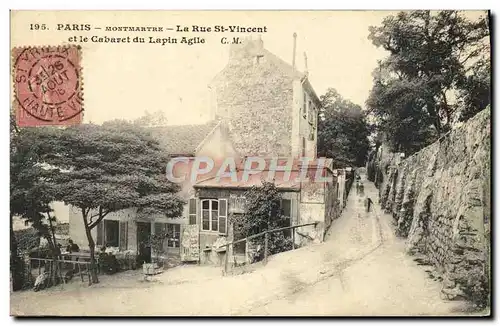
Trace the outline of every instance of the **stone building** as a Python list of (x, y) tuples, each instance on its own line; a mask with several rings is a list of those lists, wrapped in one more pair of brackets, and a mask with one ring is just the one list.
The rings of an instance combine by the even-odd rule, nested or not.
[(250, 156), (255, 155), (269, 157), (298, 157), (303, 156), (315, 158), (317, 151), (317, 121), (320, 101), (309, 81), (307, 71), (303, 73), (298, 71), (295, 64), (296, 35), (294, 33), (293, 54), (293, 63), (289, 64), (264, 48), (262, 39), (254, 39), (248, 38), (240, 44), (231, 44), (229, 59), (223, 70), (216, 75), (209, 86), (211, 94), (211, 114), (214, 119), (222, 119), (228, 122), (229, 134), (236, 149), (242, 156)]

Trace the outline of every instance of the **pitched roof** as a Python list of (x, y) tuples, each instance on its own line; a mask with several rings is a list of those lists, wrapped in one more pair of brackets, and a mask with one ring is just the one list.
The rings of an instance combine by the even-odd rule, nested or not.
[(171, 155), (182, 155), (191, 156), (195, 154), (197, 148), (208, 135), (214, 130), (218, 123), (218, 121), (212, 121), (205, 124), (189, 125), (176, 125), (150, 128), (152, 135), (159, 141), (161, 148)]

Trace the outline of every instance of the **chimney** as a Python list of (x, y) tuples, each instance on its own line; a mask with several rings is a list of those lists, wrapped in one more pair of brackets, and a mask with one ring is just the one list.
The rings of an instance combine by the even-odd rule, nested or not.
[(306, 52), (304, 52), (304, 64), (305, 64), (304, 68), (304, 72), (306, 76), (308, 76), (308, 72), (307, 57)]
[(294, 31), (293, 38), (294, 38), (293, 43), (293, 54), (292, 63), (293, 71), (295, 71), (296, 66), (295, 68), (296, 46), (296, 41), (297, 35)]

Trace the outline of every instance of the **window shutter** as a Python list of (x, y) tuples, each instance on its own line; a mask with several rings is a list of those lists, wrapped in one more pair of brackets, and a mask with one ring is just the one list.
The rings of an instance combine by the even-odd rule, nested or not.
[(227, 199), (219, 199), (219, 233), (222, 234), (227, 234)]
[(195, 198), (191, 198), (189, 201), (188, 216), (190, 225), (195, 225), (196, 223), (196, 203), (197, 203)]
[(303, 94), (303, 108), (302, 113), (304, 118), (306, 117), (307, 111), (307, 96), (305, 92)]
[(291, 217), (291, 209), (292, 211), (291, 204), (291, 200), (287, 199), (282, 199), (282, 214), (287, 217)]
[[(288, 227), (292, 225), (292, 218), (291, 220), (292, 212), (292, 201), (288, 199), (282, 199), (281, 204), (281, 208), (284, 219), (282, 220), (281, 227)], [(288, 239), (291, 235), (291, 231), (292, 230), (288, 229), (283, 231), (284, 236)]]
[(128, 222), (126, 221), (120, 221), (119, 238), (119, 249), (122, 250), (127, 250), (128, 229)]
[(101, 220), (97, 225), (97, 237), (96, 242), (97, 246), (103, 246), (104, 240), (104, 220)]

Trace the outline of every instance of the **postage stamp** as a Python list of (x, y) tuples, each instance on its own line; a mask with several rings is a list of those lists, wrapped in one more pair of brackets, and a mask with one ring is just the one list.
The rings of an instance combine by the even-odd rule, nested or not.
[(81, 49), (78, 45), (68, 46), (24, 47), (14, 48), (12, 52), (14, 62), (13, 73), (16, 119), (18, 126), (27, 127), (50, 125), (72, 125), (81, 123), (83, 116), (83, 92), (81, 74)]

